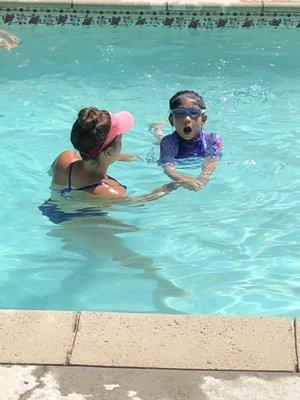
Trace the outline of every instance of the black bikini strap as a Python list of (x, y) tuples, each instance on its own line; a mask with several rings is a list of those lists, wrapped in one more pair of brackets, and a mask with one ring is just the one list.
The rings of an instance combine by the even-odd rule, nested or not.
[(68, 188), (69, 190), (73, 189), (71, 187), (71, 177), (72, 171), (74, 164), (78, 161), (75, 161), (71, 163), (69, 168), (68, 179)]
[(119, 181), (112, 177), (108, 175), (108, 178), (114, 181), (119, 184), (119, 185), (125, 189), (127, 189), (127, 187), (119, 182)]

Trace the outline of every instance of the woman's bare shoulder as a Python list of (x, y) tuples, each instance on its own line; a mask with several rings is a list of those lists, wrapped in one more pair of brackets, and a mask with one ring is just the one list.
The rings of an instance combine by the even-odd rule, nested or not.
[(65, 171), (66, 170), (68, 169), (69, 165), (75, 161), (81, 160), (80, 156), (75, 151), (71, 150), (65, 150), (56, 158), (52, 164), (52, 169), (54, 169), (58, 168)]
[(112, 179), (108, 178), (106, 178), (101, 181), (98, 185), (91, 190), (90, 193), (97, 196), (102, 198), (104, 200), (111, 200), (122, 199), (126, 198), (126, 189), (118, 183)]

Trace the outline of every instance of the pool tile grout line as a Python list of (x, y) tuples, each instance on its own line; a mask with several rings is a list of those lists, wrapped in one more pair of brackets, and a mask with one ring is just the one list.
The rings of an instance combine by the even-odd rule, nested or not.
[(74, 335), (68, 351), (67, 352), (65, 365), (70, 365), (70, 361), (73, 351), (75, 345), (76, 339), (78, 333), (80, 320), (81, 314), (81, 312), (77, 312), (75, 318), (74, 326), (73, 329)]
[(295, 372), (300, 372), (299, 369), (299, 362), (298, 353), (297, 336), (297, 321), (295, 317), (293, 320), (293, 323), (294, 336), (295, 348)]

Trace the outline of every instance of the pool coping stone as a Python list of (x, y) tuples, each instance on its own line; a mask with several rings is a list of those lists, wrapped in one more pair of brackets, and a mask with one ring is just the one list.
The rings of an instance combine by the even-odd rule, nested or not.
[(215, 9), (222, 10), (231, 10), (235, 9), (240, 10), (244, 9), (247, 10), (274, 11), (278, 10), (282, 11), (289, 11), (300, 12), (300, 0), (221, 0), (142, 0), (57, 0), (0, 0), (0, 6), (13, 6), (36, 7), (39, 5), (53, 7), (65, 5), (68, 8), (72, 8), (80, 6), (91, 8), (100, 8), (113, 7), (117, 9), (129, 8), (143, 8), (171, 10), (186, 10), (184, 11), (197, 10)]
[(75, 334), (75, 327), (77, 316), (76, 312), (56, 311), (30, 311), (8, 310), (0, 310), (0, 359), (2, 363), (37, 364), (53, 364), (66, 365), (69, 352), (74, 340)]
[(70, 361), (70, 365), (87, 365), (156, 368), (215, 370), (276, 371), (294, 371), (296, 361), (294, 340), (293, 323), (289, 318), (236, 317), (144, 314), (122, 314), (83, 312), (80, 317), (79, 327)]
[(300, 329), (299, 320), (283, 317), (234, 317), (212, 316), (146, 314), (137, 314), (92, 312), (52, 311), (33, 311), (1, 310), (0, 315), (0, 364), (41, 364), (54, 365), (118, 367), (190, 370), (257, 371), (270, 371), (293, 372), (298, 371), (297, 349), (300, 345), (299, 337), (294, 328)]

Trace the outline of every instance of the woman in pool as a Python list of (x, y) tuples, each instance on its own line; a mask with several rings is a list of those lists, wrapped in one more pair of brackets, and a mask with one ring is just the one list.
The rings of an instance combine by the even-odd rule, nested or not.
[(7, 31), (0, 29), (0, 47), (4, 48), (4, 49), (9, 51), (10, 50), (17, 46), (20, 42), (19, 38), (16, 36), (7, 32)]
[(71, 141), (78, 153), (72, 150), (63, 151), (52, 164), (52, 188), (58, 190), (61, 196), (66, 198), (75, 197), (78, 199), (88, 196), (92, 199), (107, 201), (147, 201), (154, 200), (168, 193), (178, 186), (171, 184), (164, 185), (156, 189), (151, 193), (133, 198), (126, 197), (126, 187), (116, 180), (107, 174), (108, 167), (117, 160), (128, 161), (132, 160), (133, 156), (126, 154), (120, 154), (122, 143), (122, 134), (132, 129), (134, 122), (133, 116), (129, 113), (125, 111), (113, 114), (105, 110), (100, 110), (93, 107), (81, 109), (71, 131)]

